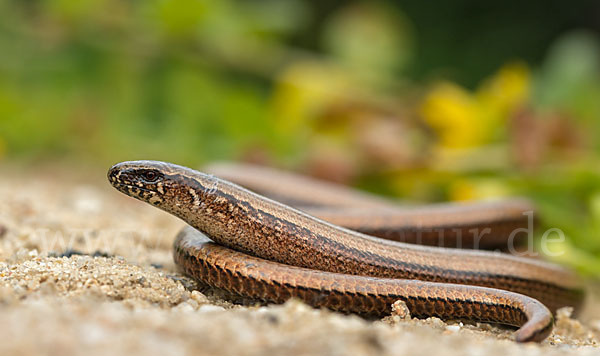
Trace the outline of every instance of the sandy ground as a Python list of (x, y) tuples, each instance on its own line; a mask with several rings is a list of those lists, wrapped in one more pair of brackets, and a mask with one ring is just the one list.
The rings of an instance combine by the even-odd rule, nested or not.
[(275, 354), (374, 355), (412, 354), (419, 355), (521, 355), (600, 354), (600, 303), (593, 292), (580, 320), (571, 319), (566, 309), (560, 314), (553, 334), (542, 344), (517, 344), (511, 341), (513, 330), (493, 325), (454, 321), (444, 322), (438, 319), (412, 320), (395, 316), (376, 321), (311, 308), (295, 300), (282, 305), (261, 305), (200, 285), (178, 273), (171, 259), (171, 241), (183, 223), (169, 215), (117, 192), (105, 181), (103, 170), (81, 170), (73, 177), (68, 170), (20, 169), (5, 166), (0, 169), (0, 354), (129, 354), (160, 355), (196, 354), (253, 355)]

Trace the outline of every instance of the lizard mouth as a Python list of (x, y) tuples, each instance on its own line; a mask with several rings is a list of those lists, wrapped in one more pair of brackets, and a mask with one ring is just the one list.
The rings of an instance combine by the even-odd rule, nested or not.
[(118, 190), (129, 195), (133, 195), (137, 192), (144, 192), (153, 194), (157, 194), (158, 193), (153, 190), (151, 190), (146, 188), (131, 184), (119, 182), (113, 182), (113, 186)]

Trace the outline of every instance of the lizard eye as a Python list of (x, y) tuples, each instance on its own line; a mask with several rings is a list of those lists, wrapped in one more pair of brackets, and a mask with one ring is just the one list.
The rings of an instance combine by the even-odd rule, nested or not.
[(159, 177), (158, 173), (154, 171), (147, 171), (143, 173), (143, 175), (144, 179), (149, 182), (153, 182), (157, 180)]

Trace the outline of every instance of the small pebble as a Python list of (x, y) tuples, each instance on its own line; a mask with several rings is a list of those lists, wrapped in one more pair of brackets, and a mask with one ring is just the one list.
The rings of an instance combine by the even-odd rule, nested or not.
[(397, 316), (402, 319), (405, 320), (410, 320), (411, 316), (410, 311), (405, 302), (398, 300), (392, 304), (392, 314), (393, 316)]

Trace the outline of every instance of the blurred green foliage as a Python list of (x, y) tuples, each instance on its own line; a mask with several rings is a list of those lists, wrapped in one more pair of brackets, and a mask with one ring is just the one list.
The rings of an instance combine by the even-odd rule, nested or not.
[(481, 199), (518, 194), (532, 197), (540, 207), (544, 227), (561, 227), (571, 239), (557, 247), (564, 251), (563, 260), (588, 273), (600, 275), (600, 63), (598, 33), (577, 28), (591, 28), (588, 16), (596, 6), (593, 1), (583, 1), (577, 6), (556, 1), (483, 6), (468, 0), (433, 5), (407, 0), (398, 5), (391, 2), (304, 2), (297, 0), (242, 1), (228, 0), (149, 0), (141, 2), (109, 0), (0, 0), (0, 159), (33, 160), (62, 157), (93, 161), (104, 166), (125, 159), (160, 159), (194, 166), (215, 159), (239, 159), (287, 167), (387, 194), (423, 201)]
[(301, 8), (293, 2), (257, 3), (251, 6), (224, 1), (152, 1), (140, 3), (102, 0), (71, 1), (50, 0), (44, 1), (0, 3), (0, 118), (0, 136), (10, 154), (40, 154), (75, 153), (92, 154), (101, 159), (139, 155), (179, 158), (189, 163), (230, 156), (247, 144), (247, 140), (268, 141), (270, 126), (264, 120), (268, 105), (266, 73), (282, 55), (278, 40), (302, 21)]

